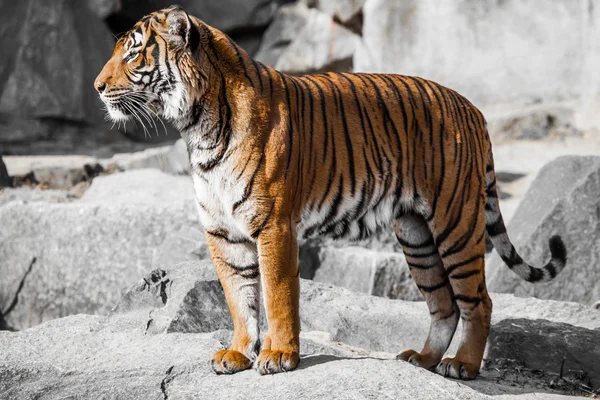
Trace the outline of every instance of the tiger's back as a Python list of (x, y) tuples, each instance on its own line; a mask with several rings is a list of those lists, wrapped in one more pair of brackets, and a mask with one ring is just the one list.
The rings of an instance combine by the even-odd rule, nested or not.
[[(402, 247), (413, 278), (428, 304), (432, 323), (422, 351), (404, 350), (398, 358), (451, 377), (472, 380), (479, 370), (489, 330), (492, 305), (485, 285), (484, 262), (486, 231), (505, 263), (522, 278), (532, 282), (549, 281), (565, 267), (566, 253), (562, 240), (556, 236), (550, 239), (551, 260), (541, 269), (525, 263), (510, 243), (498, 204), (492, 153), (484, 117), (471, 103), (455, 92), (426, 79), (396, 75), (335, 73), (290, 77), (253, 60), (227, 36), (174, 6), (145, 17), (118, 42), (112, 57), (94, 83), (113, 118), (124, 119), (154, 112), (173, 120), (187, 144), (200, 217), (210, 252), (230, 309), (235, 331), (230, 349), (215, 352), (210, 365), (215, 373), (232, 373), (255, 366), (262, 375), (295, 369), (299, 361), (299, 315), (298, 238), (322, 236), (361, 240), (383, 229), (393, 229)], [(262, 346), (259, 339), (258, 318), (261, 290), (264, 296), (269, 330)], [(455, 357), (443, 358), (461, 318), (463, 322), (462, 342)]]

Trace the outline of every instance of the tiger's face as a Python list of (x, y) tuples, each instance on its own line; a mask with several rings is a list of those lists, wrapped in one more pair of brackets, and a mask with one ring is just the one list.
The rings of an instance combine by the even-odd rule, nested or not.
[(96, 79), (94, 85), (107, 109), (109, 117), (117, 123), (135, 119), (144, 125), (144, 121), (153, 116), (161, 116), (171, 120), (176, 120), (186, 113), (188, 92), (181, 73), (181, 64), (190, 61), (193, 56), (189, 38), (192, 23), (187, 13), (179, 8), (175, 7), (158, 11), (145, 17), (118, 40), (112, 55)]

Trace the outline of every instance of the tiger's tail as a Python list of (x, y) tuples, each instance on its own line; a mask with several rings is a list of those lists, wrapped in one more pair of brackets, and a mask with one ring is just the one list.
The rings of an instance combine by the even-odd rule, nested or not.
[(520, 277), (529, 282), (538, 283), (549, 282), (563, 270), (566, 264), (567, 258), (567, 252), (562, 239), (557, 235), (551, 237), (549, 241), (549, 247), (551, 255), (550, 261), (544, 266), (540, 268), (533, 267), (525, 262), (517, 252), (510, 240), (499, 208), (499, 203), (496, 186), (496, 177), (494, 169), (492, 154), (490, 147), (486, 168), (486, 193), (487, 197), (485, 206), (486, 226), (487, 233), (494, 247), (507, 266)]

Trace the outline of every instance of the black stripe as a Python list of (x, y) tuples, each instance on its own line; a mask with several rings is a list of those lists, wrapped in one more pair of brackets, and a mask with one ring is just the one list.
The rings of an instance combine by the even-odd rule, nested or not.
[(417, 284), (417, 287), (421, 290), (427, 293), (430, 293), (436, 290), (446, 287), (448, 281), (444, 281), (439, 284), (430, 286), (421, 285)]
[(273, 202), (269, 211), (260, 225), (255, 231), (251, 233), (251, 237), (255, 239), (261, 234), (264, 228), (268, 222), (272, 214), (275, 204), (274, 202)]
[(346, 149), (348, 155), (347, 160), (349, 166), (349, 170), (351, 187), (351, 196), (354, 197), (356, 190), (356, 176), (354, 162), (354, 156), (352, 143), (352, 139), (349, 132), (346, 115), (344, 101), (342, 94), (336, 84), (332, 80), (332, 88), (339, 102), (340, 108), (340, 112), (343, 130), (345, 139)]
[(406, 257), (417, 258), (425, 258), (430, 257), (436, 255), (438, 255), (438, 249), (434, 247), (433, 249), (428, 252), (424, 253), (412, 253), (408, 252), (405, 250), (403, 250), (404, 254)]
[(454, 264), (452, 264), (446, 267), (446, 272), (448, 275), (450, 274), (458, 268), (462, 267), (462, 266), (470, 264), (479, 259), (483, 259), (485, 257), (482, 255), (477, 255), (475, 256), (470, 258), (466, 260), (464, 260)]
[(285, 93), (286, 99), (287, 110), (288, 128), (286, 133), (289, 138), (289, 145), (288, 156), (286, 165), (285, 176), (286, 178), (292, 160), (293, 140), (293, 134), (292, 113), (291, 106), (289, 89), (287, 83), (285, 75), (278, 71), (275, 72), (280, 76), (280, 78), (283, 84), (283, 88)]
[(215, 230), (211, 231), (205, 230), (205, 233), (209, 235), (226, 241), (231, 244), (237, 244), (248, 243), (251, 241), (244, 239), (230, 239), (227, 232), (223, 230)]
[(264, 152), (263, 152), (251, 177), (248, 183), (244, 189), (243, 195), (241, 199), (234, 203), (232, 207), (232, 213), (235, 213), (236, 209), (248, 199), (252, 191), (252, 188), (256, 177), (264, 159)]
[(480, 273), (480, 269), (474, 269), (476, 270), (472, 270), (461, 273), (458, 273), (450, 276), (451, 279), (465, 279), (472, 276)]
[(236, 54), (239, 63), (244, 75), (251, 85), (252, 86), (254, 87), (254, 83), (248, 74), (248, 72), (243, 58), (239, 48), (235, 42), (227, 35), (225, 35), (231, 46), (234, 50)]
[(474, 306), (476, 306), (480, 304), (481, 302), (482, 301), (480, 297), (473, 297), (457, 294), (453, 297), (455, 301), (456, 300), (462, 301), (468, 303), (474, 304)]

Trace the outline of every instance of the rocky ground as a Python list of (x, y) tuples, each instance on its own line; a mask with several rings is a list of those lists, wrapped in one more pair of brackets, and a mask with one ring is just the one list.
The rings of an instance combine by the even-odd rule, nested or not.
[[(4, 357), (0, 364), (0, 394), (6, 398), (53, 398), (77, 397), (177, 399), (208, 395), (212, 398), (259, 398), (288, 395), (298, 398), (362, 398), (383, 397), (410, 399), (458, 398), (462, 399), (547, 398), (547, 393), (588, 394), (600, 381), (597, 366), (598, 348), (589, 347), (600, 340), (600, 314), (590, 308), (573, 303), (522, 299), (504, 294), (492, 295), (495, 305), (494, 326), (485, 366), (479, 379), (465, 383), (443, 378), (394, 359), (398, 349), (420, 346), (428, 328), (425, 303), (384, 299), (328, 285), (303, 280), (301, 297), (302, 345), (302, 360), (298, 371), (271, 377), (260, 377), (254, 370), (231, 376), (214, 376), (206, 363), (213, 351), (224, 347), (231, 337), (231, 326), (225, 301), (211, 264), (207, 262), (187, 262), (162, 270), (154, 271), (128, 290), (108, 316), (77, 315), (54, 320), (18, 333), (0, 333), (0, 349)], [(552, 331), (550, 336), (521, 334), (516, 341), (514, 331)], [(567, 329), (569, 337), (567, 350), (560, 339)]]

